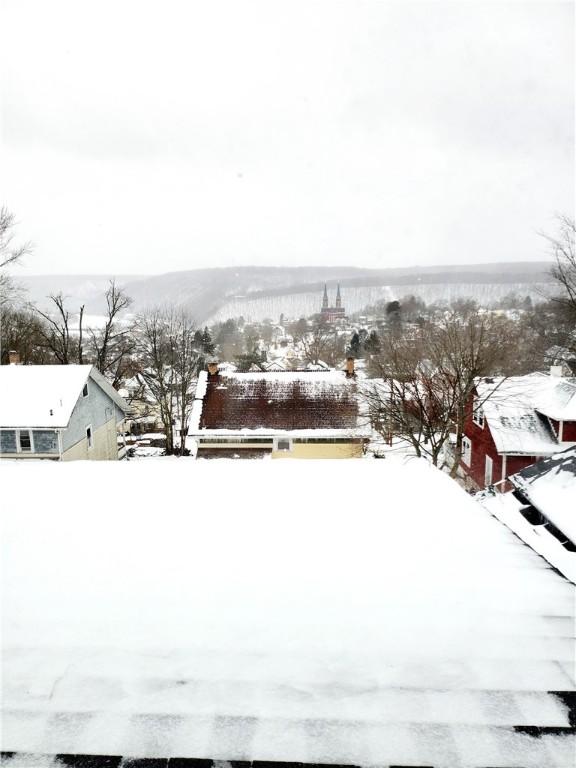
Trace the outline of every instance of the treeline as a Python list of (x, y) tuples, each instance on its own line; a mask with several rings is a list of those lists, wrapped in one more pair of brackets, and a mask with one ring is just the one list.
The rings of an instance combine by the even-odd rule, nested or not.
[(512, 293), (487, 308), (483, 307), (471, 299), (458, 299), (448, 303), (435, 303), (427, 305), (422, 299), (414, 296), (407, 296), (398, 301), (380, 303), (374, 320), (369, 323), (370, 331), (358, 324), (358, 329), (352, 333), (348, 347), (349, 353), (356, 357), (371, 357), (380, 353), (385, 339), (391, 335), (396, 339), (415, 337), (421, 330), (431, 326), (437, 326), (451, 318), (487, 317), (506, 330), (508, 337), (514, 340), (507, 367), (517, 373), (525, 373), (545, 368), (555, 357), (564, 362), (576, 359), (576, 319), (573, 305), (566, 301), (563, 294), (534, 303), (529, 296), (522, 297)]

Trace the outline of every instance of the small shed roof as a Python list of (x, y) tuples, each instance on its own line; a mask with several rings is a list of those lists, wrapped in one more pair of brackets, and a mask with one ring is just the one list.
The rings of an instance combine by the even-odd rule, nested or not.
[(72, 412), (86, 382), (90, 378), (98, 384), (110, 397), (122, 412), (126, 412), (128, 406), (124, 400), (92, 365), (9, 365), (0, 367), (0, 426), (10, 428), (64, 428), (68, 426)]

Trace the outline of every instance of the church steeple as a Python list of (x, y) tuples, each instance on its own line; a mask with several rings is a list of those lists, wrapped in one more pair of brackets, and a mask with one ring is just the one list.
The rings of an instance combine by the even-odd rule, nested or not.
[(341, 306), (341, 298), (340, 287), (339, 283), (337, 287), (336, 304), (336, 308), (340, 308)]
[(328, 308), (328, 302), (327, 285), (325, 284), (322, 304), (322, 308), (324, 309)]

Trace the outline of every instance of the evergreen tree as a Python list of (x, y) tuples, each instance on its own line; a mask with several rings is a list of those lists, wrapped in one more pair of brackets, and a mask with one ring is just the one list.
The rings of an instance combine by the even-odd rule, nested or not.
[(349, 349), (351, 354), (356, 358), (361, 356), (361, 343), (359, 334), (355, 331), (352, 336)]
[[(201, 335), (200, 340), (201, 345), (203, 353), (207, 355), (213, 355), (216, 348), (214, 344), (210, 333), (208, 327), (205, 327)], [(196, 340), (196, 333), (195, 335), (195, 342)]]
[(390, 329), (394, 332), (399, 332), (401, 327), (401, 306), (399, 301), (395, 300), (387, 303), (386, 308), (386, 313), (387, 323)]
[(371, 355), (375, 355), (379, 353), (381, 349), (380, 339), (376, 331), (371, 331), (368, 338), (364, 344), (365, 352)]

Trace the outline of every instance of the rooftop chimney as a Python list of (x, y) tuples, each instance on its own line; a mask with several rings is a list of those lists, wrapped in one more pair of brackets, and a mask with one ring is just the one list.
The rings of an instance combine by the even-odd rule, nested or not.
[(20, 356), (18, 351), (14, 350), (10, 350), (8, 354), (9, 358), (9, 364), (12, 365), (19, 365), (20, 363)]
[(210, 361), (207, 366), (209, 376), (216, 376), (218, 373), (218, 365), (217, 361)]
[(563, 369), (562, 365), (551, 365), (550, 368), (550, 376), (553, 377), (562, 377), (563, 373)]
[(355, 376), (355, 359), (350, 356), (346, 358), (346, 377), (350, 378)]

